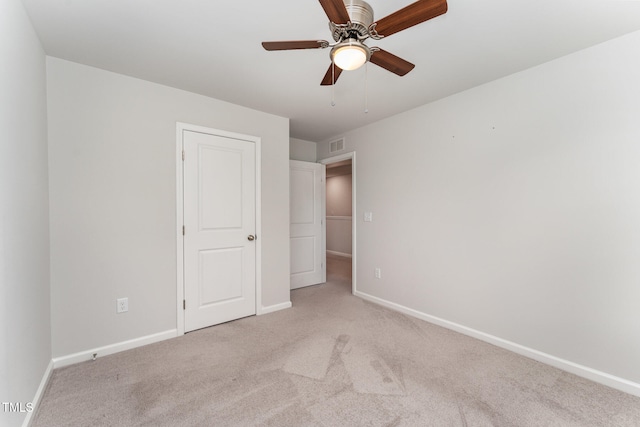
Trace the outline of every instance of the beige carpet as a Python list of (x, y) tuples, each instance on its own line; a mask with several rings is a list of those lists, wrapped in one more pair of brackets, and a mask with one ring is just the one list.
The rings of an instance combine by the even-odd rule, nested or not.
[(34, 420), (34, 426), (221, 426), (244, 425), (305, 426), (640, 426), (640, 398), (619, 392), (465, 336), (386, 309), (351, 296), (348, 272), (351, 264), (345, 258), (330, 257), (328, 283), (292, 292), (293, 308), (259, 317), (252, 317), (187, 334), (182, 337), (55, 370)]

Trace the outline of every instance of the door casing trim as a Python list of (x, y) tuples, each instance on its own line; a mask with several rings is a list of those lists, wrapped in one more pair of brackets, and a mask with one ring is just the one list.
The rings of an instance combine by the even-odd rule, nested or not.
[(183, 304), (184, 296), (184, 237), (182, 233), (184, 221), (184, 185), (183, 170), (184, 164), (182, 159), (183, 145), (183, 131), (190, 131), (208, 134), (255, 143), (255, 204), (256, 262), (255, 281), (256, 291), (255, 295), (256, 301), (256, 315), (264, 314), (262, 304), (262, 264), (261, 199), (261, 138), (254, 136), (220, 130), (207, 127), (177, 122), (176, 127), (176, 244), (176, 323), (177, 337), (185, 334), (185, 328)]

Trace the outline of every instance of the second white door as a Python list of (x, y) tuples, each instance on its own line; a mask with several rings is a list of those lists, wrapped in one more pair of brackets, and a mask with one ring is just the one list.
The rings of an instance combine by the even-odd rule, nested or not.
[(325, 282), (326, 278), (325, 223), (324, 193), (325, 165), (322, 164), (290, 160), (290, 262), (291, 268), (290, 285), (293, 289)]

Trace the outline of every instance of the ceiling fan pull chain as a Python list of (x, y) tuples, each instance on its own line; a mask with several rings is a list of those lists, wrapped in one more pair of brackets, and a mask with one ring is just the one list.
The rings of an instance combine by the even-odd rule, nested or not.
[(331, 95), (331, 105), (333, 108), (336, 104), (335, 103), (335, 65), (332, 60), (331, 68), (332, 72), (332, 76)]
[(368, 107), (368, 63), (369, 62), (365, 63), (365, 106), (364, 113), (366, 114), (369, 112)]

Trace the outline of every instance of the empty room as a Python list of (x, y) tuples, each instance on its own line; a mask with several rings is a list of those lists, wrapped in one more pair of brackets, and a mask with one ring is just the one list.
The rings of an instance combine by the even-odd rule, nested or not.
[(639, 426), (640, 419), (640, 0), (604, 0), (520, 2), (505, 0), (248, 0), (244, 1), (4, 0), (0, 1), (0, 219), (0, 405), (0, 426), (249, 426)]

